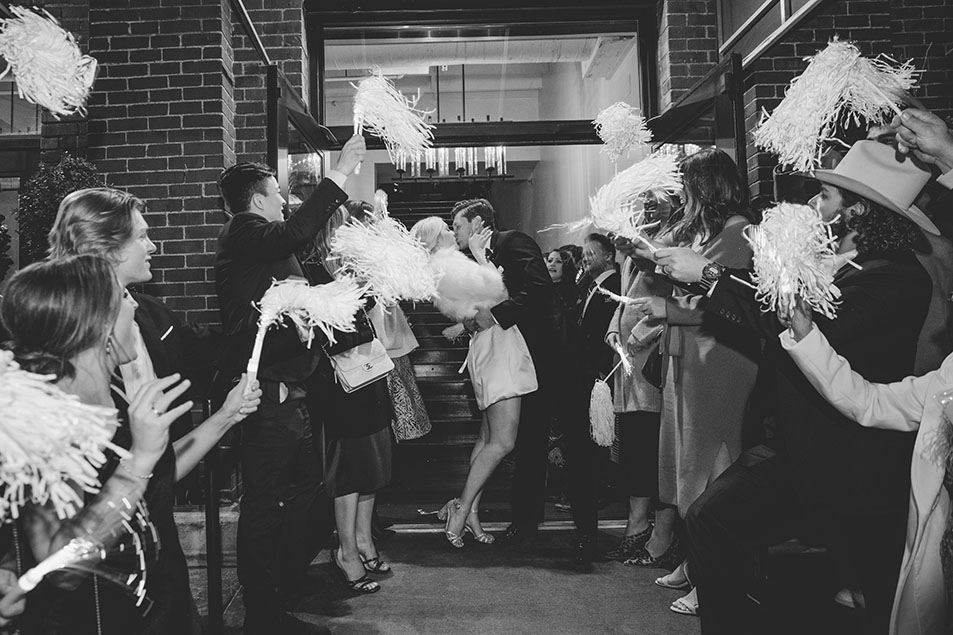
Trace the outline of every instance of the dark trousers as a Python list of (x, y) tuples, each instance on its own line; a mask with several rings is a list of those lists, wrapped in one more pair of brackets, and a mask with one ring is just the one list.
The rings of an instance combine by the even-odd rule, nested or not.
[(607, 455), (607, 450), (597, 445), (591, 438), (588, 412), (589, 400), (589, 391), (581, 388), (591, 387), (593, 379), (580, 379), (578, 385), (574, 386), (574, 393), (572, 416), (567, 419), (563, 430), (567, 477), (567, 491), (576, 530), (581, 534), (593, 534), (597, 531), (599, 486), (601, 467)]
[[(686, 519), (692, 580), (697, 586), (703, 635), (752, 635), (773, 631), (763, 622), (770, 618), (770, 603), (760, 608), (746, 596), (759, 581), (758, 555), (767, 546), (789, 538), (803, 517), (787, 470), (774, 451), (764, 446), (758, 446), (746, 452), (708, 488), (689, 510)], [(834, 546), (847, 550), (844, 555), (855, 568), (867, 604), (868, 633), (886, 633), (903, 551), (906, 514), (904, 510), (896, 513), (859, 517), (839, 517), (832, 513), (815, 520), (826, 523)]]
[(243, 485), (237, 541), (238, 577), (243, 586), (247, 617), (262, 621), (282, 610), (281, 594), (300, 581), (310, 563), (318, 537), (312, 521), (318, 485), (317, 465), (313, 450), (312, 433), (302, 394), (293, 394), (283, 403), (277, 403), (276, 382), (262, 381), (263, 397), (258, 412), (242, 423), (243, 440), (241, 450)]
[(542, 520), (545, 500), (545, 481), (547, 464), (549, 423), (549, 408), (543, 390), (538, 391), (522, 397), (520, 418), (514, 450), (515, 464), (511, 493), (511, 516), (514, 523), (534, 527)]

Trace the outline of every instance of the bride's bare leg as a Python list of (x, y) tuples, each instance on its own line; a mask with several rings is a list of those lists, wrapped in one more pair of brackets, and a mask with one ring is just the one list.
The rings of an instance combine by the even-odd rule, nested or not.
[[(487, 480), (502, 460), (514, 447), (518, 428), (521, 400), (519, 396), (494, 403), (484, 412), (487, 434), (482, 448), (472, 456), (471, 464), (466, 483), (460, 498), (460, 510), (454, 514), (448, 529), (456, 535), (461, 535), (469, 513)], [(484, 428), (481, 424), (481, 436)]]

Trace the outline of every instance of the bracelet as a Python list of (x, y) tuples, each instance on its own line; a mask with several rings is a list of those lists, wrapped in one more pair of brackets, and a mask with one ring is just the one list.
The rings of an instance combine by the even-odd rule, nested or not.
[(124, 458), (119, 459), (119, 465), (118, 467), (128, 474), (138, 479), (144, 480), (148, 480), (153, 477), (154, 473), (150, 473), (147, 475), (142, 475), (135, 472), (130, 469), (126, 464)]

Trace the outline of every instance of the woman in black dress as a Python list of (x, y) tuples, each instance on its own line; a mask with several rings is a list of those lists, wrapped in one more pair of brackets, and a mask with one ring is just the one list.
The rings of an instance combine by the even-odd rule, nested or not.
[[(328, 495), (333, 498), (339, 548), (331, 552), (330, 559), (351, 589), (363, 593), (372, 593), (381, 589), (380, 585), (365, 574), (390, 573), (390, 566), (381, 559), (372, 538), (372, 518), (376, 492), (390, 482), (394, 439), (391, 424), (393, 413), (387, 382), (384, 377), (351, 393), (346, 393), (337, 381), (330, 360), (326, 357), (320, 362), (314, 376), (316, 390), (311, 414), (314, 420), (323, 424), (326, 443), (325, 480)], [(331, 216), (326, 227), (316, 240), (317, 253), (325, 264), (325, 272), (334, 270), (333, 263), (328, 264), (331, 240), (337, 228), (348, 222), (361, 222), (365, 220), (368, 204), (349, 200)], [(335, 333), (336, 344), (325, 347), (328, 355), (344, 352), (373, 338), (373, 330), (365, 311), (371, 311), (369, 305), (356, 316), (357, 333)], [(328, 273), (326, 281), (333, 279)]]

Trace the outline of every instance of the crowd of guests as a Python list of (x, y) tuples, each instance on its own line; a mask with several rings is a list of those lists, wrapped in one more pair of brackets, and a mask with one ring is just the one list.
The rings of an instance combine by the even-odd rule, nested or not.
[[(469, 335), (468, 366), (482, 420), (463, 491), (440, 510), (446, 541), (455, 550), (476, 543), (510, 545), (534, 539), (543, 517), (549, 435), (554, 425), (564, 440), (565, 488), (576, 532), (571, 558), (581, 564), (603, 559), (660, 570), (654, 584), (685, 593), (671, 604), (672, 611), (700, 616), (703, 634), (771, 632), (771, 615), (763, 601), (765, 547), (793, 535), (828, 547), (847, 597), (864, 612), (869, 633), (948, 633), (953, 626), (953, 425), (944, 411), (953, 399), (949, 301), (953, 271), (948, 241), (931, 218), (950, 199), (927, 186), (953, 187), (953, 137), (942, 119), (910, 109), (872, 139), (856, 143), (828, 168), (813, 173), (820, 190), (809, 202), (839, 235), (838, 255), (829, 265), (839, 292), (836, 318), (817, 315), (801, 302), (779, 312), (765, 311), (751, 285), (752, 254), (744, 230), (759, 219), (733, 161), (722, 150), (704, 149), (682, 160), (680, 197), (644, 192), (645, 215), (659, 224), (652, 235), (630, 238), (591, 233), (582, 242), (543, 253), (532, 236), (499, 228), (497, 214), (487, 199), (463, 200), (452, 209), (451, 222), (429, 217), (411, 229), (447, 282), (500, 289), (495, 300), (437, 306)], [(375, 543), (374, 495), (391, 480), (394, 441), (423, 435), (431, 428), (407, 355), (418, 345), (400, 309), (369, 304), (355, 315), (356, 331), (314, 341), (293, 327), (268, 331), (256, 380), (243, 376), (258, 326), (254, 305), (273, 281), (298, 276), (318, 285), (335, 279), (330, 242), (345, 224), (378, 222), (370, 204), (348, 200), (343, 187), (365, 155), (364, 139), (355, 135), (312, 195), (288, 219), (273, 170), (245, 162), (224, 170), (219, 185), (229, 219), (221, 229), (214, 265), (223, 332), (187, 325), (156, 299), (126, 289), (150, 280), (151, 243), (142, 200), (109, 187), (82, 190), (64, 198), (50, 235), (50, 258), (17, 271), (5, 288), (0, 310), (8, 346), (25, 369), (51, 375), (57, 386), (88, 404), (118, 407), (121, 425), (114, 441), (129, 454), (112, 457), (98, 473), (103, 487), (73, 519), (60, 519), (45, 505), (30, 505), (3, 531), (0, 618), (27, 633), (199, 633), (201, 629), (172, 513), (172, 488), (230, 428), (241, 422), (243, 487), (238, 534), (238, 570), (246, 611), (245, 634), (322, 632), (287, 612), (320, 545), (321, 480), (325, 481), (339, 540), (329, 559), (344, 584), (357, 593), (376, 593), (390, 568)], [(117, 497), (147, 504), (162, 549), (146, 555), (148, 607), (95, 577), (53, 575), (23, 601), (13, 591), (17, 576), (104, 517)], [(610, 451), (594, 443), (589, 429), (590, 391), (598, 379), (612, 385), (618, 485), (627, 498), (628, 516), (620, 541), (602, 553), (597, 548), (599, 486)], [(383, 343), (396, 371), (351, 393), (336, 380), (331, 358), (375, 339)], [(487, 479), (508, 453), (515, 458), (509, 526), (496, 537), (483, 530), (478, 504)], [(213, 390), (219, 406), (198, 426), (191, 424), (192, 399)]]

